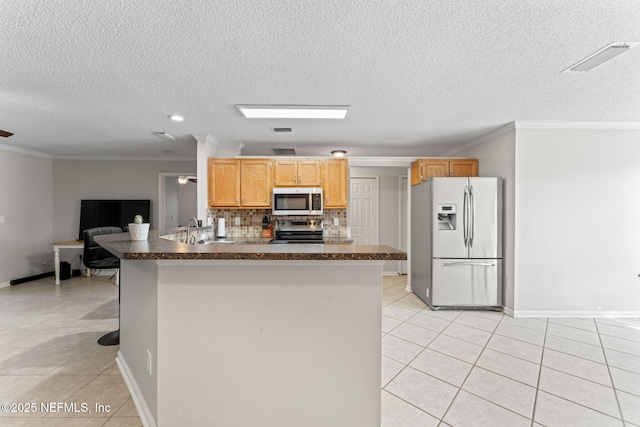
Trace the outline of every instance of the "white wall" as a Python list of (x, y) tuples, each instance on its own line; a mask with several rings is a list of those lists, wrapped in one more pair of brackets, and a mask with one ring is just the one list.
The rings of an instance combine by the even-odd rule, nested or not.
[[(151, 199), (150, 223), (152, 228), (158, 228), (159, 173), (182, 172), (196, 169), (196, 161), (143, 161), (53, 160), (53, 169), (53, 236), (55, 240), (72, 240), (78, 238), (80, 209), (80, 200), (85, 199)], [(76, 255), (71, 251), (61, 252), (61, 260), (74, 260)]]
[(514, 315), (519, 316), (547, 315), (552, 316), (640, 316), (640, 195), (640, 129), (526, 129), (516, 128), (516, 159), (515, 288)]
[(514, 307), (514, 272), (515, 264), (513, 255), (515, 250), (515, 167), (516, 132), (514, 126), (510, 125), (501, 130), (494, 136), (490, 136), (483, 142), (458, 152), (454, 155), (479, 159), (479, 175), (487, 177), (494, 176), (503, 178), (503, 266), (503, 303), (506, 312), (512, 314)]
[[(400, 235), (401, 231), (399, 227), (400, 219), (400, 209), (399, 205), (400, 197), (400, 176), (407, 176), (407, 168), (395, 167), (350, 167), (350, 178), (367, 177), (379, 177), (379, 245), (388, 245), (395, 248), (400, 248)], [(400, 271), (399, 261), (385, 261), (383, 271), (386, 274), (396, 273)]]
[(535, 128), (515, 122), (477, 144), (451, 154), (479, 159), (480, 176), (502, 176), (505, 180), (504, 243), (504, 303), (506, 312), (517, 317), (534, 316), (590, 316), (640, 316), (640, 244), (640, 229), (635, 218), (640, 218), (640, 200), (635, 189), (640, 187), (640, 129), (569, 129)]
[(164, 202), (165, 206), (164, 213), (164, 228), (171, 228), (178, 227), (179, 223), (179, 185), (176, 176), (168, 176), (164, 178), (164, 191), (165, 197)]
[[(53, 198), (52, 179), (52, 166), (54, 161), (50, 158), (0, 149), (0, 216), (4, 216), (5, 220), (4, 224), (0, 224), (0, 287), (12, 280), (46, 272), (53, 271), (53, 251), (50, 244), (53, 240), (52, 202)], [(43, 259), (49, 265), (42, 265)]]
[(186, 226), (191, 218), (197, 218), (203, 220), (203, 224), (205, 221), (205, 217), (197, 217), (197, 184), (190, 181), (185, 184), (179, 185), (177, 189), (178, 193), (178, 226)]

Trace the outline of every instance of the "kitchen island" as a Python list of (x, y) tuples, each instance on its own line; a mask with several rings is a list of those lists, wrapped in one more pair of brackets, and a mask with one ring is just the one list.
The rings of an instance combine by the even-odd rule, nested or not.
[(147, 241), (130, 241), (128, 234), (100, 236), (95, 241), (121, 258), (120, 348), (117, 361), (143, 422), (147, 426), (358, 426), (380, 426), (380, 402), (382, 265), (384, 261), (406, 259), (405, 253), (387, 246), (301, 244), (281, 245), (257, 244), (188, 244), (159, 237), (161, 233), (152, 233)]

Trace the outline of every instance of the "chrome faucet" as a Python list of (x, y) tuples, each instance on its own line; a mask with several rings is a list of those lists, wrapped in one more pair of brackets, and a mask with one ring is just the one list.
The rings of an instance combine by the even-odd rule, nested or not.
[(195, 236), (191, 236), (190, 229), (192, 222), (194, 222), (194, 228), (199, 226), (198, 225), (198, 220), (195, 218), (191, 218), (188, 223), (187, 226), (187, 239), (186, 243), (192, 244), (196, 242)]

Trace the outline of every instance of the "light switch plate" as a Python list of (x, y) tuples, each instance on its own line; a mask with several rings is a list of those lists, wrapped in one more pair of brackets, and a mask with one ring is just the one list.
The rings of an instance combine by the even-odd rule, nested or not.
[(237, 226), (241, 225), (241, 218), (239, 217), (235, 217), (235, 225)]
[(334, 217), (333, 221), (333, 225), (335, 226), (339, 226), (339, 219), (338, 217)]
[(4, 216), (0, 216), (0, 224), (4, 224), (5, 222), (5, 218)]

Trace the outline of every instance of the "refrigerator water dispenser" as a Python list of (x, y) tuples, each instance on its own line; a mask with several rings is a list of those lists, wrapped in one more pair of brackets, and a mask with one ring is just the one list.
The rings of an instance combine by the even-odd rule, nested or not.
[(437, 206), (437, 214), (438, 230), (456, 230), (456, 204), (441, 204)]

